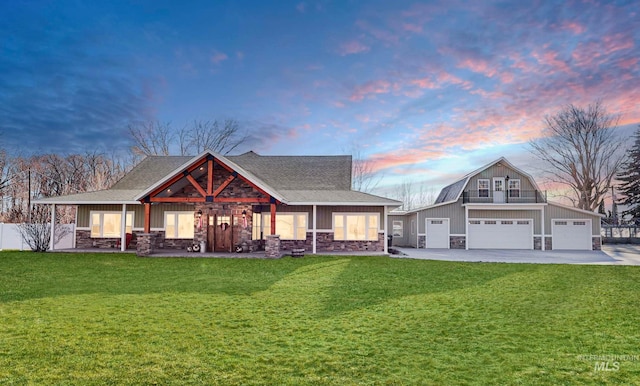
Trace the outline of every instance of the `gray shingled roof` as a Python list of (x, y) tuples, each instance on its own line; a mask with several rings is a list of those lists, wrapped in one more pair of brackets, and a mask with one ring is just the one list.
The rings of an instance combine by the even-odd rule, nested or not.
[(238, 156), (230, 156), (226, 157), (244, 169), (259, 177), (261, 180), (277, 190), (294, 190), (298, 189), (315, 190), (349, 190), (351, 186), (351, 156), (261, 156), (253, 152), (248, 152)]
[[(400, 204), (396, 201), (360, 192), (351, 191), (351, 156), (260, 156), (252, 151), (241, 155), (224, 157), (214, 154), (224, 162), (225, 158), (243, 169), (238, 171), (256, 179), (259, 185), (266, 184), (271, 191), (276, 192), (285, 203), (315, 203), (390, 205)], [(202, 155), (196, 157), (174, 156), (148, 156), (108, 190), (40, 199), (36, 203), (82, 204), (115, 203), (134, 203), (139, 196), (150, 189), (160, 181), (177, 173), (181, 167), (202, 157)]]
[(465, 186), (468, 179), (466, 177), (458, 181), (443, 188), (439, 194), (434, 204), (437, 204), (445, 202), (454, 201), (458, 198)]

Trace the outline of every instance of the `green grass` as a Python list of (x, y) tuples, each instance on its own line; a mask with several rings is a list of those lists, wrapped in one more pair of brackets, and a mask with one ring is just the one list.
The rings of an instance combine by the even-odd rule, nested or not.
[[(258, 260), (234, 259), (139, 259), (132, 255), (0, 252), (0, 384), (244, 384), (310, 385), (386, 384), (567, 384), (640, 383), (640, 269), (636, 267), (463, 263), (405, 260), (376, 257), (306, 257), (302, 259)], [(580, 355), (626, 355), (615, 371), (595, 371), (595, 360)]]

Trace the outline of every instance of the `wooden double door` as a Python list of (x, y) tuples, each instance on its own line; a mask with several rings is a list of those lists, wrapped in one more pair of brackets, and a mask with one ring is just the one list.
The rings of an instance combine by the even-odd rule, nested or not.
[(234, 252), (234, 238), (238, 238), (233, 234), (235, 233), (234, 220), (233, 215), (222, 215), (213, 213), (215, 214), (209, 214), (207, 232), (207, 251), (224, 252)]

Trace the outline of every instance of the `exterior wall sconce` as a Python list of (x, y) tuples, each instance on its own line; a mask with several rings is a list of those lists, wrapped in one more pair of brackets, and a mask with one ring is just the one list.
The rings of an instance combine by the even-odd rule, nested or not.
[(505, 181), (506, 203), (509, 203), (509, 179), (510, 179), (508, 175), (505, 176)]
[(195, 215), (196, 219), (200, 219), (201, 218), (203, 214), (202, 210), (198, 210)]

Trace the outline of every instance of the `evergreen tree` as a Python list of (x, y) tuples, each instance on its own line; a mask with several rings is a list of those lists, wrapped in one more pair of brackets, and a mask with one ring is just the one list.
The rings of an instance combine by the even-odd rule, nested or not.
[(636, 220), (640, 219), (640, 126), (634, 135), (635, 139), (633, 145), (628, 151), (617, 178), (622, 182), (619, 186), (618, 191), (624, 195), (623, 199), (619, 200), (620, 204), (628, 205), (628, 209), (622, 213), (623, 216), (630, 215)]

